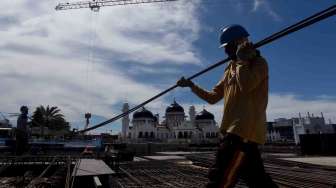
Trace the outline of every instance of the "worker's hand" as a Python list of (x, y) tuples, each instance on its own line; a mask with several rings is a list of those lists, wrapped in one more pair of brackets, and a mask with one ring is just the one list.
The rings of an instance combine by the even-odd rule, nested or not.
[(181, 77), (180, 80), (177, 81), (176, 85), (180, 87), (191, 87), (195, 84), (190, 80), (186, 79), (183, 77)]
[(251, 42), (245, 42), (241, 44), (238, 47), (236, 52), (237, 60), (241, 62), (242, 63), (249, 63), (247, 62), (257, 57), (257, 50), (256, 50)]

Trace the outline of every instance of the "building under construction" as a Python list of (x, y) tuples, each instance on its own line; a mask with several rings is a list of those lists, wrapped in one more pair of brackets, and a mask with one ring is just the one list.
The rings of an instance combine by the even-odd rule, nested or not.
[[(146, 156), (137, 156), (131, 161), (124, 160), (126, 158), (119, 154), (113, 153), (100, 153), (99, 156), (67, 155), (45, 156), (28, 155), (20, 157), (3, 156), (0, 158), (1, 168), (0, 179), (1, 187), (90, 187), (118, 187), (122, 188), (149, 187), (177, 187), (181, 188), (186, 187), (204, 187), (207, 182), (207, 175), (208, 169), (214, 159), (214, 153), (210, 151), (206, 152), (159, 152), (154, 155)], [(276, 153), (269, 154), (265, 153), (264, 158), (266, 170), (280, 187), (297, 188), (313, 187), (332, 188), (336, 186), (336, 166), (298, 162), (296, 154), (280, 153)], [(326, 163), (328, 159), (330, 164), (335, 164), (335, 158), (321, 158)], [(243, 181), (240, 179), (236, 187), (247, 187)]]

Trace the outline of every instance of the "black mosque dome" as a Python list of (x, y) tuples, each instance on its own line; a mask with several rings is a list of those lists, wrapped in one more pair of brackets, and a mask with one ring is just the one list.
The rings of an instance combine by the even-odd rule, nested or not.
[(174, 100), (174, 101), (171, 105), (166, 108), (166, 113), (169, 112), (184, 112), (184, 110), (182, 106), (180, 105)]
[(143, 107), (141, 110), (137, 111), (133, 114), (133, 119), (142, 118), (149, 118), (153, 119), (155, 118), (153, 114), (150, 111)]
[(203, 109), (202, 113), (201, 111), (198, 115), (196, 115), (195, 119), (198, 120), (214, 120), (214, 116), (213, 114), (209, 112), (204, 109)]

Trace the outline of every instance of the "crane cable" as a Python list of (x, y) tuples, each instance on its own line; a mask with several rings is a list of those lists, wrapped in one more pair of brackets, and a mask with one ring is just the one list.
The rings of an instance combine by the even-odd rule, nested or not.
[(99, 15), (99, 11), (91, 11), (90, 20), (90, 34), (88, 44), (88, 60), (86, 70), (86, 78), (87, 96), (86, 107), (88, 111), (92, 111), (92, 96), (91, 98), (92, 87), (94, 86), (93, 82), (94, 78), (94, 68), (96, 61), (95, 57), (96, 59), (95, 52), (96, 54), (95, 48), (96, 50), (97, 34), (98, 21)]
[[(278, 32), (273, 34), (270, 36), (254, 44), (254, 47), (257, 48), (272, 42), (280, 38), (295, 32), (311, 25), (318, 22), (323, 20), (336, 14), (336, 5), (334, 5), (330, 7), (309, 17)], [(129, 110), (114, 117), (110, 119), (93, 126), (89, 128), (78, 131), (80, 133), (81, 133), (96, 129), (110, 123), (115, 121), (133, 112), (149, 103), (167, 93), (178, 87), (176, 84), (169, 88), (140, 104)], [(186, 79), (191, 80), (217, 67), (231, 60), (230, 58), (227, 58), (223, 60), (218, 62), (199, 72)]]
[[(84, 107), (83, 111), (85, 111), (85, 119), (87, 114), (89, 114), (92, 110), (92, 94), (94, 86), (94, 78), (96, 59), (96, 49), (97, 35), (97, 31), (99, 15), (99, 9), (95, 10), (92, 10), (90, 16), (89, 23), (90, 23), (89, 27), (90, 31), (88, 39), (88, 48), (86, 68), (86, 75), (85, 73), (86, 79), (86, 92), (84, 95), (84, 100), (86, 103), (86, 105), (83, 105)], [(84, 129), (88, 128), (89, 123), (85, 123), (84, 128)]]

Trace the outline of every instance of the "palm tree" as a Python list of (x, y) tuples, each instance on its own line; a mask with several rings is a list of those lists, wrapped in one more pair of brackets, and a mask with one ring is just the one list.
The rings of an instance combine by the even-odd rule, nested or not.
[(45, 107), (41, 105), (42, 106), (37, 107), (33, 115), (33, 125), (35, 122), (35, 126), (40, 126), (40, 133), (42, 137), (44, 134), (44, 126), (49, 128), (50, 129), (57, 130), (65, 128), (68, 124), (64, 118), (64, 115), (60, 113), (62, 111), (55, 106), (50, 107), (49, 104), (45, 109)]

